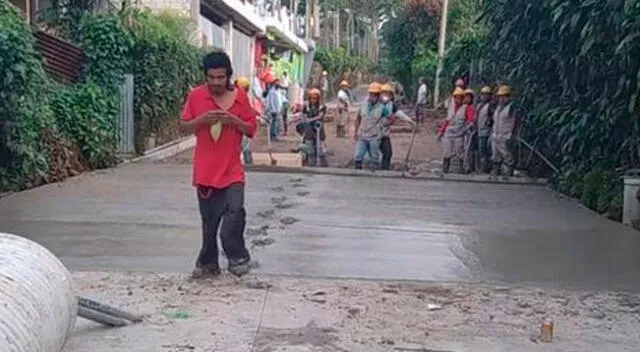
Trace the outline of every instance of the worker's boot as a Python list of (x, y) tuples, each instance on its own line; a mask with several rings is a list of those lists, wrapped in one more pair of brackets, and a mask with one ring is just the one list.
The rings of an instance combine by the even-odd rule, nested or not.
[(511, 177), (513, 176), (513, 167), (510, 165), (505, 165), (505, 171), (504, 169), (503, 179), (507, 180)]
[(471, 152), (470, 155), (470, 159), (468, 167), (468, 173), (474, 173), (476, 170), (476, 163), (477, 159), (476, 154), (475, 152)]
[(450, 158), (445, 158), (443, 159), (442, 172), (445, 174), (449, 173), (450, 168), (451, 160)]
[(465, 173), (464, 164), (464, 160), (462, 159), (458, 159), (457, 161), (457, 165), (456, 169), (458, 174), (463, 174)]
[(487, 158), (482, 157), (480, 163), (481, 161), (480, 169), (481, 167), (482, 172), (486, 174), (490, 172), (491, 170), (491, 166)]
[(325, 157), (324, 155), (320, 157), (320, 164), (319, 166), (323, 167), (327, 167), (329, 166), (328, 163), (326, 156)]
[(354, 169), (359, 170), (363, 169), (362, 168), (362, 161), (354, 161)]
[(491, 172), (491, 176), (496, 177), (500, 175), (501, 167), (501, 163), (495, 163), (494, 161)]

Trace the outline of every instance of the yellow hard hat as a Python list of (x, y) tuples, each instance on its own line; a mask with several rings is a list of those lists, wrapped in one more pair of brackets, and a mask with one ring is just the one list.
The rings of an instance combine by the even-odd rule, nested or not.
[(340, 86), (343, 87), (344, 87), (348, 86), (348, 82), (345, 80), (344, 80), (340, 82)]
[(393, 93), (394, 90), (392, 85), (388, 83), (381, 85), (381, 92), (392, 93)]
[(484, 86), (481, 90), (481, 93), (488, 94), (492, 94), (492, 88), (488, 86)]
[(315, 88), (311, 89), (310, 88), (308, 95), (309, 97), (314, 96), (320, 97), (321, 95), (321, 93), (319, 89)]
[(466, 91), (459, 87), (458, 88), (457, 86), (452, 95), (455, 97), (456, 96), (464, 96)]
[(464, 92), (465, 95), (470, 95), (475, 96), (475, 92), (471, 89), (466, 89)]
[(512, 90), (510, 86), (506, 85), (503, 85), (499, 87), (497, 94), (499, 96), (511, 95), (512, 94)]
[(380, 84), (376, 82), (374, 82), (370, 84), (368, 88), (368, 93), (378, 94), (381, 93), (382, 88)]
[(243, 76), (238, 78), (237, 77), (236, 83), (238, 86), (239, 87), (245, 89), (249, 88), (250, 84), (250, 82), (248, 78)]

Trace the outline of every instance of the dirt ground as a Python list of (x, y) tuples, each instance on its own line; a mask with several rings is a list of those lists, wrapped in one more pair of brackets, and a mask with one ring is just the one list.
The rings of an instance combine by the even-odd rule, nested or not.
[[(144, 315), (144, 322), (121, 328), (108, 328), (80, 319), (63, 352), (93, 352), (146, 351), (151, 352), (206, 351), (257, 351), (261, 352), (284, 351), (441, 351), (636, 351), (640, 338), (637, 329), (640, 318), (640, 295), (615, 292), (575, 292), (480, 285), (305, 279), (270, 277), (266, 278), (250, 277), (239, 279), (224, 275), (219, 278), (195, 282), (180, 274), (152, 274), (97, 272), (75, 272), (74, 277), (79, 294)], [(555, 325), (554, 340), (550, 344), (539, 341), (540, 325), (545, 318), (553, 319)]]

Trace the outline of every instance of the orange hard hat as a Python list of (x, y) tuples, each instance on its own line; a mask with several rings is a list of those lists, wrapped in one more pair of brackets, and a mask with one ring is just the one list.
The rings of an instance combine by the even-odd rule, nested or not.
[(382, 89), (381, 85), (377, 82), (374, 82), (370, 84), (368, 88), (368, 93), (377, 94), (381, 93)]
[(388, 83), (384, 84), (383, 84), (381, 88), (381, 91), (385, 93), (393, 93), (394, 91), (394, 89), (392, 85)]
[(236, 82), (239, 87), (245, 89), (249, 88), (250, 86), (250, 82), (248, 78), (243, 76), (238, 78), (237, 78)]
[(311, 89), (310, 88), (308, 95), (309, 97), (314, 96), (320, 97), (321, 95), (321, 93), (319, 89), (315, 88)]

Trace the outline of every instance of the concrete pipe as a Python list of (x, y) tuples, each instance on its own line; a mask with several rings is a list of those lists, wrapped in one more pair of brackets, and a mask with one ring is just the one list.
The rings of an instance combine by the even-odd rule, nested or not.
[(74, 294), (71, 275), (60, 261), (49, 251), (33, 241), (14, 235), (0, 233), (0, 352), (60, 352), (75, 323), (77, 312), (77, 300)]

